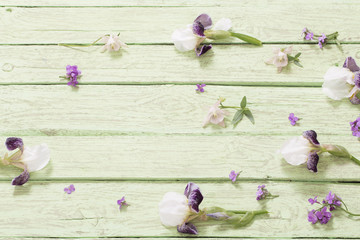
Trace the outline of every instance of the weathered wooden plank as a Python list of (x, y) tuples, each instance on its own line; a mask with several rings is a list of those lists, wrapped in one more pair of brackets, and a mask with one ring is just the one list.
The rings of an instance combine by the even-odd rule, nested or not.
[(100, 47), (82, 48), (73, 49), (59, 46), (0, 46), (0, 84), (33, 84), (37, 83), (44, 84), (60, 84), (58, 75), (65, 75), (65, 65), (70, 64), (77, 64), (82, 71), (83, 75), (80, 82), (88, 84), (153, 84), (174, 83), (178, 84), (203, 82), (215, 84), (244, 85), (273, 85), (322, 86), (323, 76), (329, 67), (335, 64), (341, 66), (348, 55), (360, 59), (360, 45), (343, 45), (343, 53), (335, 46), (322, 52), (315, 45), (294, 45), (294, 53), (302, 52), (301, 59), (304, 69), (291, 65), (279, 75), (275, 66), (270, 66), (265, 63), (272, 55), (272, 49), (280, 45), (268, 45), (261, 47), (238, 46), (215, 46), (213, 51), (198, 59), (193, 52), (179, 54), (173, 46), (132, 46), (118, 54), (101, 53)]
[[(24, 140), (26, 145), (34, 145), (46, 142), (51, 150), (51, 161), (45, 169), (31, 174), (31, 181), (53, 180), (60, 181), (65, 179), (72, 180), (155, 180), (184, 180), (219, 181), (230, 182), (228, 175), (231, 170), (242, 171), (239, 177), (239, 181), (248, 181), (254, 179), (272, 180), (313, 181), (359, 181), (360, 167), (348, 159), (332, 157), (327, 154), (323, 154), (318, 165), (319, 172), (315, 174), (307, 170), (306, 165), (296, 166), (291, 166), (276, 153), (289, 136), (117, 136), (93, 137), (89, 136), (75, 137), (66, 136), (60, 137), (37, 137), (25, 136)], [(336, 143), (344, 145), (356, 156), (360, 157), (359, 144), (352, 136), (346, 137), (332, 135), (321, 135), (318, 140), (323, 143)], [(20, 169), (13, 167), (1, 167), (0, 180), (10, 183), (11, 179), (20, 174)], [(1, 147), (1, 155), (5, 154), (5, 147)], [(0, 141), (5, 142), (5, 137), (1, 137)]]
[[(2, 128), (0, 134), (5, 136), (17, 134), (24, 135), (120, 135), (155, 134), (236, 135), (255, 135), (259, 136), (286, 135), (299, 135), (303, 130), (315, 129), (320, 135), (329, 134), (351, 136), (349, 122), (354, 120), (358, 115), (359, 107), (351, 104), (348, 100), (338, 101), (331, 100), (323, 94), (321, 88), (282, 87), (241, 87), (207, 86), (205, 94), (195, 94), (195, 86), (175, 86), (171, 85), (153, 86), (82, 86), (78, 89), (73, 89), (65, 85), (43, 86), (0, 86), (0, 93), (2, 100), (0, 107)], [(224, 128), (214, 126), (202, 127), (204, 118), (207, 114), (209, 107), (214, 104), (219, 96), (227, 98), (226, 105), (237, 105), (245, 94), (248, 99), (248, 106), (252, 111), (257, 124), (253, 125), (245, 118), (234, 130), (231, 126)], [(288, 117), (291, 111), (301, 118), (300, 125), (294, 127), (290, 125)], [(235, 112), (230, 110), (231, 115)], [(231, 121), (227, 120), (228, 126)]]
[[(1, 218), (0, 236), (65, 237), (123, 237), (149, 237), (153, 236), (162, 237), (181, 237), (174, 228), (166, 228), (161, 225), (158, 214), (158, 203), (165, 192), (170, 191), (183, 192), (186, 182), (174, 183), (99, 182), (83, 183), (75, 183), (76, 192), (68, 196), (62, 189), (71, 182), (55, 183), (45, 182), (43, 183), (33, 183), (20, 187), (15, 188), (9, 184), (1, 183), (2, 196), (0, 200), (1, 214), (7, 218)], [(268, 237), (270, 232), (272, 238), (289, 237), (340, 237), (344, 238), (359, 237), (358, 229), (360, 224), (357, 218), (349, 218), (342, 212), (334, 212), (334, 219), (327, 225), (313, 225), (307, 221), (307, 211), (312, 208), (307, 199), (316, 195), (325, 196), (330, 190), (341, 196), (353, 212), (360, 212), (360, 206), (357, 202), (360, 186), (352, 184), (325, 184), (279, 183), (268, 183), (267, 188), (274, 194), (280, 194), (279, 198), (265, 202), (259, 202), (255, 200), (256, 187), (262, 182), (253, 182), (236, 185), (229, 183), (198, 183), (205, 197), (201, 207), (220, 206), (230, 209), (261, 209), (265, 207), (271, 212), (268, 216), (257, 217), (256, 221), (244, 228), (234, 229), (226, 225), (219, 226), (218, 222), (210, 223), (206, 227), (204, 223), (198, 223), (199, 236), (210, 237)], [(125, 211), (119, 211), (116, 201), (124, 195), (130, 205)]]
[[(211, 15), (215, 21), (223, 17), (230, 17), (233, 21), (233, 30), (254, 36), (265, 42), (272, 42), (277, 41), (284, 42), (291, 41), (302, 42), (301, 32), (304, 27), (308, 27), (317, 32), (331, 33), (340, 30), (339, 40), (349, 42), (360, 42), (360, 37), (354, 31), (358, 26), (357, 1), (333, 1), (333, 5), (322, 1), (293, 1), (290, 5), (286, 0), (276, 1), (248, 1), (232, 1), (229, 5), (223, 6), (195, 7), (189, 8), (169, 7), (163, 8), (159, 7), (85, 8), (12, 8), (4, 7), (0, 8), (2, 27), (0, 31), (0, 44), (31, 44), (38, 43), (42, 44), (67, 43), (90, 43), (103, 34), (121, 32), (123, 41), (130, 43), (171, 43), (171, 35), (174, 29), (181, 28), (192, 22), (200, 14), (205, 12)], [(336, 27), (333, 20), (336, 15)], [(239, 42), (238, 39), (231, 42)]]

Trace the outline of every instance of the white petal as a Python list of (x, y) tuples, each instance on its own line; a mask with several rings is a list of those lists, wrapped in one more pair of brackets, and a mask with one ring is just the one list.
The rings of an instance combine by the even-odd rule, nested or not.
[(352, 78), (352, 74), (353, 75), (351, 71), (345, 68), (333, 67), (331, 67), (326, 73), (324, 77), (324, 82), (322, 86), (322, 89), (325, 94), (329, 97), (335, 100), (340, 100), (344, 98), (346, 98), (349, 93), (350, 89), (350, 85), (347, 82), (349, 78)]
[(182, 224), (185, 220), (190, 212), (188, 204), (188, 201), (185, 195), (174, 192), (169, 192), (164, 195), (164, 196), (159, 205), (159, 209), (160, 219), (162, 223), (163, 224), (167, 226), (176, 226)]
[(309, 141), (302, 136), (298, 136), (300, 137), (295, 137), (290, 139), (286, 142), (284, 144), (280, 150), (280, 152), (288, 163), (292, 165), (298, 165), (302, 164), (306, 162), (308, 158), (308, 156), (311, 150), (311, 145)]
[(232, 27), (232, 23), (230, 19), (227, 18), (223, 18), (219, 20), (212, 29), (213, 30), (222, 30), (227, 31)]
[(50, 159), (50, 151), (47, 145), (43, 143), (43, 144), (31, 147), (29, 147), (25, 146), (21, 161), (22, 162), (27, 165), (27, 171), (32, 172), (40, 170), (45, 167), (48, 163)]
[(197, 44), (198, 40), (198, 39), (193, 33), (192, 28), (189, 28), (189, 27), (185, 29), (178, 29), (173, 32), (172, 37), (172, 42), (173, 40), (175, 46), (178, 50), (183, 52), (187, 51), (194, 50)]

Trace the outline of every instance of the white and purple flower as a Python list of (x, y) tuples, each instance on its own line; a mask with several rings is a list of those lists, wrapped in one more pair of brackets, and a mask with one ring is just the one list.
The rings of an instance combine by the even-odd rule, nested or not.
[(203, 221), (211, 219), (227, 221), (237, 227), (243, 226), (252, 221), (255, 216), (268, 213), (268, 211), (264, 210), (246, 211), (228, 210), (218, 207), (207, 208), (200, 210), (199, 206), (203, 200), (203, 196), (198, 186), (194, 183), (191, 182), (187, 184), (183, 195), (175, 192), (167, 192), (163, 197), (159, 205), (159, 209), (160, 219), (163, 225), (177, 227), (177, 231), (181, 233), (194, 234), (198, 234), (197, 228), (191, 223), (191, 221), (198, 218)]
[(219, 100), (212, 106), (211, 106), (204, 120), (203, 127), (207, 126), (208, 124), (212, 124), (222, 126), (220, 127), (225, 127), (225, 116), (230, 114), (225, 110), (220, 108), (221, 102), (221, 100)]
[(322, 86), (323, 92), (329, 97), (335, 100), (340, 100), (344, 98), (349, 98), (350, 102), (354, 104), (360, 104), (360, 100), (357, 95), (360, 91), (360, 69), (357, 65), (355, 61), (352, 57), (347, 57), (342, 67), (330, 67), (326, 73), (324, 77), (324, 82)]
[(212, 20), (210, 16), (206, 14), (201, 14), (194, 20), (193, 24), (189, 24), (186, 28), (180, 29), (175, 30), (172, 35), (172, 40), (175, 46), (179, 51), (184, 52), (188, 51), (195, 50), (197, 56), (200, 56), (204, 54), (212, 48), (212, 44), (206, 44), (200, 45), (206, 38), (214, 40), (227, 38), (231, 36), (236, 37), (250, 43), (257, 45), (262, 45), (261, 41), (249, 36), (242, 34), (234, 33), (229, 31), (232, 25), (231, 20), (227, 18), (223, 18), (218, 21), (214, 26)]
[(281, 153), (283, 157), (289, 164), (294, 165), (299, 165), (307, 163), (307, 169), (313, 172), (317, 172), (317, 165), (319, 161), (319, 154), (326, 152), (338, 157), (342, 157), (350, 159), (356, 163), (356, 164), (360, 165), (360, 161), (353, 156), (343, 147), (338, 145), (324, 144), (320, 145), (319, 141), (317, 139), (317, 134), (314, 130), (311, 130), (303, 132), (302, 136), (294, 137), (285, 142), (279, 152)]
[(292, 62), (298, 66), (301, 67), (303, 66), (300, 63), (299, 56), (300, 58), (301, 53), (298, 53), (294, 56), (289, 55), (292, 53), (292, 46), (289, 47), (285, 48), (273, 48), (273, 52), (274, 56), (272, 57), (267, 61), (266, 62), (267, 64), (271, 64), (277, 67), (278, 73), (280, 73), (284, 67), (285, 68), (291, 62)]
[(18, 149), (18, 151), (9, 156), (7, 152), (2, 159), (3, 165), (11, 165), (15, 166), (24, 170), (19, 176), (13, 179), (12, 185), (23, 185), (29, 180), (30, 176), (30, 172), (38, 171), (44, 168), (48, 163), (50, 159), (50, 151), (47, 145), (43, 143), (43, 144), (31, 147), (24, 146), (23, 142), (21, 138), (12, 137), (7, 139), (5, 144), (8, 150), (12, 151), (13, 150)]

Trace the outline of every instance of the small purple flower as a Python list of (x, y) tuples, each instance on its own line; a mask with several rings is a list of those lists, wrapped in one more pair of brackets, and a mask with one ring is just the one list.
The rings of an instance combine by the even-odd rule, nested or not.
[(294, 115), (294, 113), (290, 113), (288, 118), (290, 121), (290, 123), (293, 127), (299, 119), (299, 118)]
[(206, 85), (207, 84), (196, 84), (197, 87), (196, 92), (204, 93), (203, 92), (205, 91), (204, 88)]
[(330, 207), (330, 211), (335, 210), (335, 206), (340, 206), (341, 204), (341, 198), (334, 194), (333, 195), (331, 191), (330, 191), (328, 195), (325, 198), (325, 203), (327, 203), (331, 205)]
[(314, 38), (314, 33), (312, 32), (307, 32), (305, 38), (307, 40), (314, 40), (314, 39), (313, 36)]
[(229, 175), (229, 179), (234, 183), (237, 179), (237, 178), (241, 172), (240, 170), (237, 174), (234, 170), (232, 170)]
[(322, 36), (318, 38), (318, 44), (320, 48), (323, 48), (323, 43), (324, 45), (325, 41), (327, 38), (325, 34), (322, 34)]
[(8, 150), (10, 151), (14, 150), (18, 148), (22, 149), (23, 147), (23, 140), (21, 138), (13, 137), (9, 137), (8, 139), (7, 137), (5, 144)]
[(70, 79), (68, 80), (70, 81), (66, 84), (70, 86), (76, 87), (78, 83), (78, 77), (81, 77), (81, 71), (79, 70), (78, 69), (77, 65), (72, 65), (74, 66), (68, 65), (66, 67), (67, 74), (66, 72), (66, 78)]
[(310, 204), (311, 202), (311, 206), (312, 205), (316, 203), (319, 203), (317, 199), (318, 196), (317, 196), (313, 198), (309, 198), (308, 200)]
[(256, 193), (256, 200), (261, 200), (266, 198), (269, 193), (267, 189), (266, 190), (265, 185), (260, 185), (259, 184), (258, 189)]
[(308, 212), (308, 221), (312, 223), (313, 224), (315, 224), (318, 220), (318, 219), (315, 214), (315, 210), (314, 209)]
[(318, 218), (320, 223), (323, 224), (327, 224), (330, 219), (332, 215), (330, 212), (327, 212), (327, 208), (326, 206), (322, 208), (321, 211), (319, 211), (315, 212), (316, 217)]
[(70, 194), (75, 191), (75, 188), (73, 184), (72, 184), (68, 187), (64, 188), (64, 192), (67, 192), (65, 193)]
[(120, 211), (123, 206), (128, 206), (127, 202), (126, 204), (125, 196), (124, 196), (119, 200), (117, 200), (117, 203), (119, 206)]
[(353, 136), (360, 137), (360, 117), (358, 117), (355, 121), (351, 122), (350, 123), (352, 134)]

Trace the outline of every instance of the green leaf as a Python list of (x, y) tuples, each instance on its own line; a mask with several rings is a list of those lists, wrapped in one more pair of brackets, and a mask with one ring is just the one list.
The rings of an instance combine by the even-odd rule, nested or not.
[(235, 114), (233, 119), (232, 122), (233, 126), (234, 124), (234, 129), (237, 125), (242, 119), (244, 115), (244, 111), (242, 110), (238, 110)]
[(259, 40), (253, 37), (243, 34), (238, 33), (230, 32), (231, 36), (235, 37), (246, 42), (259, 46), (263, 45), (261, 44), (263, 43)]
[(242, 109), (243, 107), (243, 110), (246, 106), (247, 104), (247, 100), (245, 95), (242, 99), (241, 104), (240, 105)]
[(296, 58), (300, 57), (301, 53), (302, 52), (300, 52), (296, 54), (295, 57)]
[(359, 91), (356, 95), (356, 97), (360, 99), (360, 93)]
[(292, 55), (287, 54), (288, 60), (291, 61), (295, 60), (295, 57), (291, 56)]
[(299, 67), (303, 68), (303, 67), (300, 63), (299, 61), (294, 61), (294, 64), (298, 66)]
[(250, 110), (245, 110), (244, 113), (247, 117), (252, 123), (253, 124), (255, 124), (255, 121), (253, 116)]

